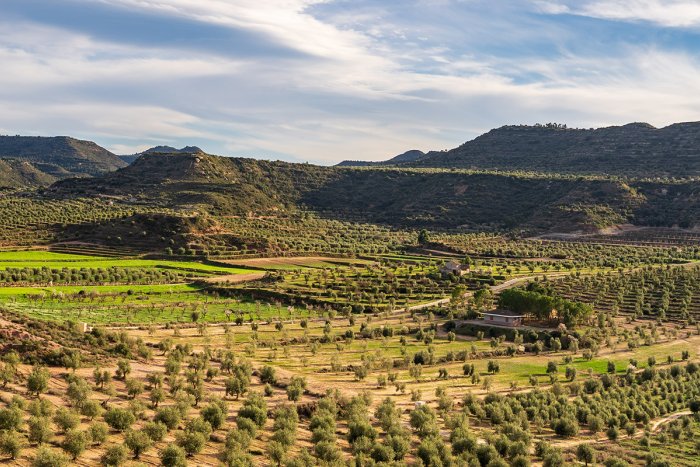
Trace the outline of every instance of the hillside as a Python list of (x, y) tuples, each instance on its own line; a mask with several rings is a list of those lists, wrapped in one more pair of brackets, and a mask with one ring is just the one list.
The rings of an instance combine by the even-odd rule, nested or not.
[(648, 124), (638, 123), (595, 129), (571, 129), (559, 125), (517, 126), (505, 126), (491, 131), (450, 151), (430, 154), (426, 157), (408, 165), (423, 167), (452, 167), (497, 170), (518, 170), (578, 174), (603, 174), (640, 177), (696, 177), (700, 175), (700, 122), (674, 124), (658, 129)]
[(126, 168), (95, 179), (66, 180), (56, 183), (48, 192), (60, 196), (116, 196), (131, 202), (148, 203), (186, 211), (203, 210), (216, 215), (272, 215), (303, 209), (310, 209), (332, 217), (408, 227), (491, 229), (521, 229), (533, 232), (591, 230), (620, 223), (648, 225), (695, 225), (700, 217), (700, 208), (694, 183), (661, 184), (652, 182), (629, 184), (614, 179), (555, 176), (518, 176), (510, 174), (461, 171), (323, 167), (311, 165), (221, 157), (203, 154), (146, 154)]
[(344, 172), (343, 176), (306, 195), (303, 201), (321, 211), (341, 213), (345, 216), (373, 222), (404, 226), (451, 229), (455, 228), (478, 229), (520, 229), (536, 231), (549, 231), (594, 230), (600, 226), (618, 223), (644, 203), (645, 199), (623, 184), (612, 181), (534, 178), (486, 174), (438, 172), (431, 173), (400, 170), (362, 170)]
[(45, 173), (40, 170), (30, 162), (13, 159), (0, 159), (0, 189), (33, 187), (44, 186), (48, 186), (57, 180), (55, 177)]
[(204, 209), (215, 213), (240, 215), (250, 213), (273, 212), (295, 208), (300, 201), (302, 191), (319, 186), (334, 172), (323, 167), (304, 164), (296, 164), (214, 156), (201, 153), (191, 154), (180, 153), (172, 154), (152, 153), (142, 155), (127, 167), (91, 180), (67, 180), (53, 185), (51, 192), (58, 194), (77, 194), (123, 196), (136, 201), (153, 202), (170, 207), (186, 209)]
[(0, 136), (0, 157), (24, 160), (33, 163), (39, 170), (57, 178), (64, 178), (74, 176), (94, 176), (115, 170), (126, 165), (119, 157), (90, 141), (84, 141), (62, 136), (52, 137)]

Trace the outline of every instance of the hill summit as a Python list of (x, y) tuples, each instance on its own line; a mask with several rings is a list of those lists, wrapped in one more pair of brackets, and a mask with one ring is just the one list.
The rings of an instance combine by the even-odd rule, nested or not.
[(122, 160), (128, 164), (130, 164), (137, 160), (140, 156), (148, 154), (205, 154), (205, 152), (200, 148), (196, 146), (186, 146), (180, 149), (170, 146), (166, 146), (160, 145), (147, 149), (144, 151), (131, 155), (125, 155), (119, 156)]
[(202, 149), (196, 146), (187, 146), (180, 149), (175, 148), (171, 146), (155, 146), (144, 151), (140, 154), (150, 154), (154, 153), (161, 154), (167, 154), (188, 153), (192, 154), (201, 153), (205, 153)]

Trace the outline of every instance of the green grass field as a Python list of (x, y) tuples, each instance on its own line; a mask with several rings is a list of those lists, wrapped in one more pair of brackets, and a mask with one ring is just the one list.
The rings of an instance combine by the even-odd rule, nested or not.
[(124, 268), (150, 268), (171, 269), (193, 271), (209, 274), (244, 274), (254, 272), (254, 270), (235, 267), (212, 265), (191, 261), (152, 260), (142, 259), (128, 259), (101, 257), (90, 257), (68, 254), (33, 251), (0, 253), (0, 269), (17, 268), (36, 268), (43, 267), (53, 269), (95, 269), (115, 267)]
[(96, 260), (101, 258), (94, 256), (73, 254), (57, 253), (44, 250), (25, 250), (23, 251), (0, 251), (0, 263), (9, 262), (35, 262), (58, 261), (77, 261)]
[[(289, 317), (289, 312), (286, 306), (216, 297), (206, 293), (200, 286), (189, 284), (163, 284), (161, 285), (29, 287), (0, 288), (0, 305), (19, 313), (33, 317), (55, 321), (80, 321), (92, 324), (117, 325), (121, 324), (192, 323), (192, 314), (196, 312), (199, 322), (222, 322), (233, 321), (238, 315), (247, 321), (254, 317), (260, 320), (265, 320)], [(297, 308), (293, 314), (296, 319), (310, 314), (305, 308)]]
[(152, 285), (116, 285), (94, 286), (66, 286), (44, 287), (0, 287), (0, 296), (5, 297), (23, 297), (33, 295), (41, 295), (43, 294), (48, 296), (62, 294), (66, 295), (71, 294), (76, 294), (82, 292), (87, 295), (94, 294), (116, 294), (132, 292), (137, 293), (170, 293), (191, 291), (200, 289), (200, 287), (190, 284), (156, 284)]
[(262, 272), (254, 269), (222, 265), (212, 265), (194, 261), (154, 260), (131, 258), (114, 258), (57, 253), (38, 250), (0, 252), (0, 270), (31, 268), (86, 270), (97, 271), (113, 267), (138, 270), (173, 270), (187, 272), (189, 277), (175, 276), (176, 283), (149, 283), (124, 285), (119, 283), (106, 283), (98, 285), (63, 285), (49, 286), (39, 283), (32, 285), (31, 276), (19, 286), (0, 287), (0, 305), (30, 316), (53, 320), (75, 320), (98, 324), (155, 323), (192, 321), (192, 314), (201, 315), (202, 321), (224, 321), (231, 318), (224, 311), (232, 308), (249, 318), (251, 313), (272, 314), (268, 309), (241, 304), (236, 300), (215, 299), (201, 291), (202, 287), (189, 283), (196, 277), (226, 276)]

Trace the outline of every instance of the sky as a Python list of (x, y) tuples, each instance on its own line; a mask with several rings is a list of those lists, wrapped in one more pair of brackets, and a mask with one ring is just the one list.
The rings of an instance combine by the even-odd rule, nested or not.
[(383, 160), (410, 149), (437, 150), (453, 148), (491, 129), (507, 124), (565, 123), (571, 127), (589, 128), (644, 121), (660, 127), (676, 122), (700, 120), (700, 0), (0, 0), (0, 134), (65, 135), (91, 140), (118, 154), (132, 154), (156, 145), (196, 145), (213, 154), (327, 164), (345, 160)]

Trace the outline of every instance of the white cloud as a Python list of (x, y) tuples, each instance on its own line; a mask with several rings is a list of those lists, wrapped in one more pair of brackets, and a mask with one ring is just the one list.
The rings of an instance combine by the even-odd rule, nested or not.
[(700, 26), (700, 3), (696, 0), (560, 0), (545, 0), (536, 2), (545, 12), (553, 14), (571, 14), (603, 19), (635, 22), (640, 21), (652, 23), (667, 27), (680, 27), (687, 28)]
[(371, 59), (376, 58), (366, 54), (362, 45), (368, 42), (363, 34), (348, 30), (340, 30), (333, 26), (319, 21), (307, 12), (310, 7), (328, 2), (330, 0), (231, 0), (87, 0), (108, 4), (178, 16), (209, 23), (255, 31), (268, 35), (284, 45), (309, 54), (336, 60), (354, 60), (361, 57)]
[(85, 35), (68, 32), (64, 30), (32, 24), (0, 22), (0, 61), (3, 65), (3, 71), (0, 75), (0, 88), (13, 93), (30, 90), (34, 86), (55, 86), (66, 84), (117, 82), (127, 84), (131, 82), (155, 82), (172, 77), (186, 78), (228, 74), (240, 71), (242, 64), (212, 56), (204, 57), (188, 56), (157, 49), (121, 45), (96, 40)]
[(570, 13), (571, 11), (568, 6), (564, 4), (557, 0), (535, 0), (534, 2), (539, 8), (542, 12), (549, 14), (563, 14)]

